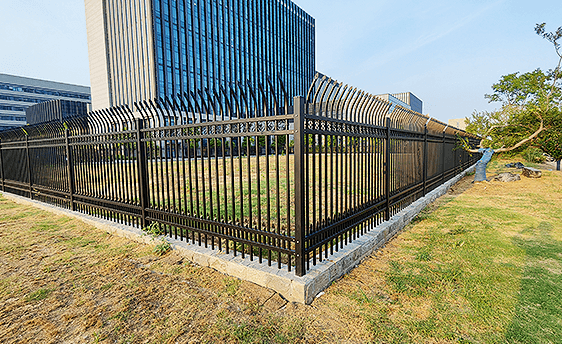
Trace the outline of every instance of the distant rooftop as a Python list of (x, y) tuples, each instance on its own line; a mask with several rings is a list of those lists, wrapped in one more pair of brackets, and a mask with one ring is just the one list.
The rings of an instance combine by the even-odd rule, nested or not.
[(449, 119), (448, 121), (448, 125), (465, 131), (467, 126), (465, 120), (467, 119), (465, 118), (458, 118), (456, 119)]
[(0, 73), (0, 82), (8, 83), (13, 84), (25, 86), (31, 86), (41, 88), (54, 89), (74, 92), (85, 93), (90, 93), (90, 87), (59, 82), (44, 80), (33, 78), (12, 75)]
[(404, 93), (384, 94), (378, 95), (376, 96), (387, 101), (393, 104), (392, 110), (394, 107), (394, 105), (399, 105), (419, 113), (423, 113), (423, 101), (410, 92), (402, 92)]

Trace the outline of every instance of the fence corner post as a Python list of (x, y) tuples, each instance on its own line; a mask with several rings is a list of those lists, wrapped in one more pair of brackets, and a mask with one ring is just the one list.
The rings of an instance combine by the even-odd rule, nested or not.
[(65, 127), (65, 147), (67, 162), (67, 173), (70, 203), (70, 208), (72, 211), (76, 210), (74, 199), (75, 189), (75, 182), (73, 164), (71, 152), (69, 142), (69, 129)]
[(301, 95), (294, 98), (294, 166), (295, 190), (294, 194), (295, 200), (295, 249), (296, 259), (295, 264), (296, 276), (303, 276), (306, 271), (305, 263), (306, 261), (305, 230), (306, 226), (305, 221), (305, 198), (304, 181), (305, 177), (304, 164), (304, 146), (305, 142), (304, 135), (304, 126), (305, 100)]
[(136, 120), (136, 129), (137, 163), (138, 178), (139, 188), (138, 186), (139, 194), (139, 198), (141, 209), (141, 228), (147, 227), (148, 223), (147, 221), (146, 210), (148, 207), (149, 202), (148, 183), (148, 178), (147, 167), (148, 163), (146, 153), (146, 143), (142, 141), (142, 135), (143, 123), (142, 119), (138, 118)]

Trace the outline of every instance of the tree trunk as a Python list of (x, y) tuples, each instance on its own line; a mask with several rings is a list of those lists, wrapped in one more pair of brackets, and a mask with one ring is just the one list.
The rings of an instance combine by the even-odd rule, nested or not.
[(490, 148), (486, 148), (488, 149), (480, 149), (479, 152), (483, 153), (483, 155), (480, 160), (476, 163), (475, 172), (475, 177), (474, 182), (485, 181), (487, 181), (486, 173), (486, 169), (487, 165), (490, 161), (494, 152), (494, 150)]

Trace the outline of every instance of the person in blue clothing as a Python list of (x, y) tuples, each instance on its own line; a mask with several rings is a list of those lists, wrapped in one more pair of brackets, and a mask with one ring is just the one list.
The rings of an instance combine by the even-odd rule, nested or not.
[(485, 181), (487, 181), (486, 172), (486, 167), (489, 162), (490, 162), (494, 152), (495, 151), (491, 148), (482, 148), (478, 150), (478, 152), (483, 154), (480, 160), (476, 163), (475, 170), (475, 177), (474, 182)]

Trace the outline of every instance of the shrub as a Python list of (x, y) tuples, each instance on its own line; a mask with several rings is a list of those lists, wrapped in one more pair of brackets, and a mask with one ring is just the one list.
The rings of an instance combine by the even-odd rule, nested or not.
[(541, 149), (534, 147), (530, 147), (523, 151), (523, 156), (526, 161), (534, 163), (542, 163), (545, 161), (545, 157)]

